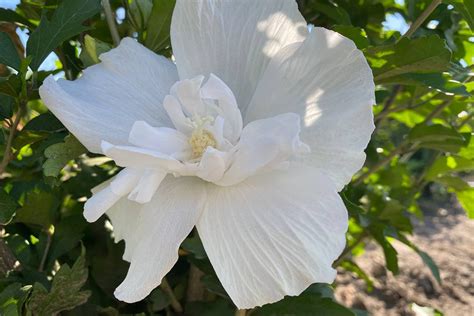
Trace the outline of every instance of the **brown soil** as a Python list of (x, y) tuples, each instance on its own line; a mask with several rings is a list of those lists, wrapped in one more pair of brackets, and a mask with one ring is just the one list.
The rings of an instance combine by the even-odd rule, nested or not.
[(340, 273), (337, 280), (336, 298), (348, 306), (368, 311), (370, 315), (414, 315), (421, 316), (422, 314), (416, 314), (411, 307), (412, 303), (422, 306), (431, 307), (442, 311), (445, 316), (474, 316), (474, 220), (469, 220), (463, 211), (455, 203), (444, 208), (435, 207), (435, 203), (425, 203), (425, 223), (415, 222), (415, 231), (412, 240), (420, 249), (428, 253), (437, 264), (441, 272), (442, 284), (438, 284), (419, 256), (409, 248), (401, 243), (395, 242), (394, 246), (399, 254), (400, 273), (396, 276), (384, 269), (384, 257), (380, 247), (371, 244), (363, 255), (354, 259), (374, 280), (374, 287), (373, 292), (367, 293), (365, 283), (349, 273)]

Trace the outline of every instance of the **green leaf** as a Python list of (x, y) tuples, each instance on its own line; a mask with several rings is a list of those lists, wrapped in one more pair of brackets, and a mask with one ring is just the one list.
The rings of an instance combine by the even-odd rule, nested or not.
[(158, 311), (162, 310), (171, 304), (171, 300), (170, 296), (165, 293), (160, 289), (156, 288), (157, 289), (153, 290), (149, 297), (149, 298), (152, 303), (152, 310), (154, 311)]
[(366, 34), (365, 30), (357, 27), (346, 25), (334, 25), (333, 30), (350, 39), (354, 42), (359, 49), (361, 49), (365, 48), (369, 45), (369, 41)]
[(458, 154), (460, 156), (467, 159), (474, 160), (474, 137), (471, 137), (469, 144), (465, 147), (460, 150)]
[(11, 67), (19, 71), (20, 65), (20, 57), (16, 48), (13, 42), (8, 34), (4, 32), (0, 32), (0, 63)]
[(44, 13), (37, 29), (31, 35), (27, 43), (27, 55), (34, 56), (31, 65), (32, 70), (37, 70), (45, 58), (58, 46), (66, 40), (89, 29), (81, 24), (86, 20), (99, 12), (101, 7), (99, 0), (63, 0), (49, 21)]
[(203, 259), (207, 258), (207, 255), (202, 244), (201, 240), (196, 236), (185, 239), (181, 246), (183, 249), (193, 254), (196, 259)]
[(448, 175), (445, 175), (437, 177), (433, 180), (448, 187), (455, 191), (462, 191), (470, 188), (470, 185), (460, 177)]
[(19, 76), (17, 75), (10, 75), (8, 78), (0, 77), (0, 94), (3, 94), (11, 96), (16, 97), (20, 94), (21, 84), (21, 80)]
[(87, 224), (81, 213), (75, 215), (66, 217), (61, 219), (61, 220), (54, 228), (54, 237), (51, 244), (50, 249), (48, 256), (48, 262), (52, 262), (78, 245), (81, 239), (84, 235), (84, 230)]
[(399, 270), (397, 252), (395, 249), (387, 239), (385, 235), (385, 230), (383, 225), (379, 223), (370, 227), (372, 235), (375, 239), (381, 246), (383, 250), (385, 258), (387, 269), (393, 273), (398, 275)]
[(403, 235), (399, 234), (397, 237), (399, 240), (411, 248), (418, 254), (425, 264), (430, 270), (433, 275), (439, 284), (443, 283), (442, 282), (439, 269), (435, 262), (434, 261), (427, 253), (421, 250), (414, 244)]
[(8, 95), (0, 94), (0, 119), (9, 118), (13, 115), (13, 112), (14, 98)]
[(109, 44), (96, 39), (88, 35), (86, 35), (84, 39), (84, 45), (79, 57), (83, 63), (84, 66), (87, 67), (96, 64), (100, 62), (99, 57), (101, 54), (106, 52), (112, 49), (112, 45)]
[(414, 249), (421, 258), (425, 264), (430, 270), (433, 275), (437, 281), (441, 284), (441, 279), (440, 272), (438, 267), (432, 258), (425, 252), (421, 250), (416, 247), (414, 247)]
[(394, 227), (401, 230), (411, 232), (412, 230), (412, 225), (410, 219), (404, 214), (405, 208), (400, 202), (394, 199), (390, 200), (385, 202), (384, 206), (379, 215), (379, 218), (388, 222)]
[(81, 291), (82, 286), (86, 283), (88, 273), (85, 264), (85, 258), (83, 253), (76, 261), (71, 269), (67, 264), (62, 265), (59, 270), (53, 278), (51, 290), (49, 292), (39, 283), (34, 284), (32, 293), (28, 303), (29, 310), (34, 311), (35, 315), (44, 316), (57, 315), (59, 312), (72, 309), (77, 306), (84, 304), (88, 299), (90, 295), (90, 291)]
[(462, 134), (458, 133), (455, 129), (438, 124), (432, 125), (419, 124), (411, 130), (408, 136), (408, 140), (413, 143), (417, 143), (419, 147), (433, 149), (450, 152), (457, 152), (466, 145), (466, 140)]
[(28, 122), (23, 129), (23, 130), (39, 132), (56, 132), (61, 130), (65, 130), (65, 129), (61, 122), (50, 112), (46, 112), (35, 117)]
[[(130, 21), (134, 27), (137, 31), (142, 31), (145, 27), (150, 16), (153, 6), (153, 0), (131, 0), (129, 7), (128, 13), (128, 17)], [(160, 0), (161, 3), (164, 0)]]
[(305, 293), (296, 297), (288, 297), (276, 303), (272, 304), (266, 305), (252, 312), (252, 316), (285, 316), (289, 315), (296, 316), (310, 315), (327, 316), (352, 316), (356, 315), (352, 311), (329, 298), (322, 297), (311, 293)]
[(474, 219), (474, 188), (470, 188), (470, 189), (460, 191), (456, 191), (456, 196), (459, 202), (466, 212), (467, 216), (472, 219)]
[(33, 192), (28, 193), (23, 207), (17, 210), (15, 218), (15, 222), (20, 222), (28, 224), (37, 225), (47, 228), (54, 223), (56, 215), (56, 211), (59, 206), (59, 202), (57, 198), (53, 193), (49, 192)]
[(447, 0), (443, 1), (454, 6), (455, 10), (461, 13), (464, 17), (472, 31), (474, 31), (474, 1), (470, 0)]
[(367, 273), (358, 265), (354, 262), (350, 260), (345, 260), (339, 265), (343, 268), (348, 271), (355, 273), (357, 276), (365, 281), (367, 287), (367, 291), (370, 292), (373, 290), (373, 281)]
[(425, 116), (413, 110), (407, 110), (399, 112), (393, 113), (392, 114), (391, 112), (390, 117), (406, 125), (407, 127), (412, 128), (418, 124), (422, 123), (425, 119)]
[(228, 296), (225, 290), (217, 276), (209, 274), (210, 275), (204, 275), (201, 279), (202, 283), (209, 292), (216, 294), (223, 297), (228, 297)]
[(235, 307), (226, 300), (219, 298), (218, 299), (210, 302), (201, 302), (203, 301), (190, 302), (186, 304), (186, 315), (191, 316), (233, 316), (235, 313)]
[(449, 156), (442, 156), (436, 159), (432, 166), (427, 170), (426, 177), (427, 180), (435, 180), (437, 177), (462, 171), (469, 171), (474, 170), (474, 160), (469, 159), (456, 155), (451, 155)]
[(337, 6), (331, 3), (330, 5), (320, 2), (317, 3), (318, 12), (319, 12), (325, 15), (336, 22), (337, 24), (346, 25), (351, 25), (351, 18), (348, 12), (341, 7), (342, 6)]
[(0, 188), (0, 225), (6, 225), (10, 223), (18, 207), (18, 205), (16, 201), (8, 194), (2, 189), (4, 188)]
[(0, 315), (11, 316), (17, 316), (22, 315), (23, 304), (28, 293), (32, 286), (28, 286), (22, 287), (21, 283), (14, 283), (9, 285), (0, 292)]
[(439, 72), (447, 70), (450, 62), (451, 54), (444, 40), (434, 34), (433, 36), (412, 39), (404, 38), (395, 44), (368, 48), (365, 53), (373, 71), (376, 82), (387, 82), (389, 78), (409, 73), (428, 73)]
[[(409, 85), (422, 85), (439, 91), (450, 95), (454, 94), (464, 96), (468, 96), (471, 94), (466, 90), (466, 86), (458, 81), (452, 79), (451, 75), (447, 73), (409, 73), (389, 78), (386, 82)], [(386, 81), (382, 80), (379, 82), (382, 83)]]
[(83, 153), (87, 152), (86, 148), (74, 137), (72, 135), (68, 135), (65, 139), (64, 143), (55, 144), (47, 148), (44, 153), (47, 159), (43, 165), (43, 172), (45, 176), (57, 177), (60, 173), (60, 172), (68, 162), (76, 158)]
[(148, 20), (147, 31), (145, 42), (145, 46), (152, 50), (156, 52), (165, 48), (169, 45), (170, 33), (170, 29), (171, 19), (176, 0), (153, 0), (153, 7), (150, 16)]
[(3, 8), (0, 8), (0, 21), (5, 22), (19, 23), (29, 27), (34, 27), (34, 24), (33, 24), (27, 19), (20, 15), (16, 12), (12, 10)]
[(12, 147), (17, 150), (19, 150), (23, 147), (27, 145), (33, 144), (47, 138), (48, 134), (49, 133), (37, 131), (23, 130), (15, 137), (15, 138), (12, 144)]

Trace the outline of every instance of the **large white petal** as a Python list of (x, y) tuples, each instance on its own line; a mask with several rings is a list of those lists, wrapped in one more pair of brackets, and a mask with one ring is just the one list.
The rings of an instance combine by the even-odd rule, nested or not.
[[(108, 212), (114, 226), (114, 232), (117, 231), (125, 240), (127, 247), (125, 258), (131, 262), (128, 273), (124, 281), (115, 291), (115, 295), (118, 299), (129, 303), (138, 301), (143, 299), (156, 287), (161, 283), (163, 277), (173, 266), (177, 260), (179, 246), (191, 231), (201, 214), (206, 198), (205, 184), (197, 178), (187, 177), (174, 178), (172, 175), (164, 179), (150, 203), (144, 204), (140, 211), (133, 214), (134, 210), (116, 209)], [(126, 222), (124, 214), (112, 214), (115, 212), (132, 212), (131, 216), (138, 216), (134, 221)], [(120, 225), (130, 225), (134, 228), (116, 227)]]
[(131, 127), (135, 121), (145, 121), (154, 126), (171, 126), (171, 123), (162, 105), (163, 98), (169, 93), (171, 87), (178, 79), (176, 67), (172, 62), (161, 56), (155, 54), (131, 38), (125, 38), (118, 47), (100, 56), (102, 62), (86, 69), (82, 77), (74, 81), (69, 81), (61, 79), (57, 81), (51, 76), (46, 79), (40, 90), (41, 97), (46, 105), (79, 140), (92, 152), (101, 153), (100, 143), (102, 139), (117, 144), (128, 144), (128, 138)]
[(303, 40), (307, 33), (306, 22), (299, 12), (295, 0), (240, 0), (236, 1), (220, 0), (200, 0), (194, 1), (178, 0), (174, 12), (171, 27), (171, 39), (179, 73), (181, 79), (214, 73), (228, 85), (234, 94), (241, 109), (245, 109), (253, 94), (256, 86), (270, 60), (283, 46)]
[(119, 242), (121, 240), (125, 240), (125, 250), (123, 255), (123, 259), (129, 262), (131, 261), (131, 254), (130, 254), (135, 247), (132, 241), (137, 228), (137, 223), (143, 208), (143, 204), (138, 203), (130, 200), (126, 197), (122, 198), (107, 210), (106, 214), (113, 225), (113, 233), (115, 242)]
[(315, 168), (291, 166), (288, 171), (276, 171), (250, 178), (235, 186), (227, 187), (211, 186), (208, 193), (208, 202), (197, 225), (198, 231), (209, 258), (221, 282), (235, 304), (240, 308), (249, 308), (277, 301), (287, 295), (298, 295), (311, 284), (317, 282), (331, 283), (335, 279), (336, 272), (331, 266), (334, 260), (338, 257), (345, 245), (345, 234), (348, 224), (348, 217), (346, 209), (331, 180)]
[(325, 170), (336, 183), (339, 190), (350, 181), (353, 174), (362, 167), (365, 159), (364, 150), (368, 143), (374, 128), (372, 106), (375, 102), (373, 75), (362, 52), (358, 50), (352, 41), (335, 32), (315, 27), (303, 44), (292, 44), (281, 50), (269, 65), (258, 87), (244, 120), (248, 122), (286, 112), (295, 112), (301, 115), (303, 122), (301, 140), (311, 147), (312, 153), (309, 159), (314, 166)]

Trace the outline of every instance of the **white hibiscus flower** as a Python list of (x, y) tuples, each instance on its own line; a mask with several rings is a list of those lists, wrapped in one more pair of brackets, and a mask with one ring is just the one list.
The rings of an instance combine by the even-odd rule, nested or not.
[(333, 282), (336, 272), (331, 266), (344, 247), (348, 220), (347, 211), (338, 193), (364, 163), (364, 151), (374, 127), (371, 107), (374, 103), (374, 86), (372, 73), (364, 57), (351, 40), (327, 29), (315, 28), (310, 32), (294, 0), (178, 0), (173, 14), (171, 37), (176, 64), (150, 51), (130, 38), (123, 39), (119, 47), (101, 56), (101, 63), (85, 70), (83, 76), (74, 82), (48, 78), (39, 91), (47, 106), (90, 151), (108, 156), (124, 169), (114, 178), (95, 189), (93, 197), (86, 202), (84, 216), (92, 223), (106, 212), (113, 223), (116, 240), (124, 239), (126, 244), (124, 259), (131, 263), (127, 277), (114, 293), (118, 299), (133, 303), (144, 298), (156, 287), (178, 259), (178, 249), (195, 225), (216, 273), (230, 297), (239, 308), (250, 308), (279, 300), (286, 295), (297, 295), (314, 282)]

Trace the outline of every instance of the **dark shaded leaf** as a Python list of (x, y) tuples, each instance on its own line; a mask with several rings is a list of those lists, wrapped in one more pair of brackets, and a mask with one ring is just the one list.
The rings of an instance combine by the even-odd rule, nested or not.
[(465, 85), (459, 82), (452, 79), (450, 75), (446, 73), (428, 73), (424, 74), (416, 73), (411, 73), (407, 74), (402, 74), (402, 75), (389, 78), (387, 81), (381, 80), (380, 83), (385, 82), (402, 84), (409, 85), (423, 85), (439, 91), (450, 95), (452, 94), (464, 96), (468, 96), (470, 95), (466, 89)]
[(14, 98), (8, 95), (2, 94), (0, 94), (0, 119), (9, 118), (13, 115), (13, 112)]
[(147, 35), (145, 41), (145, 46), (152, 50), (156, 52), (165, 48), (169, 45), (170, 39), (170, 29), (171, 19), (176, 0), (153, 0), (153, 7), (150, 16), (148, 20), (147, 31)]
[(182, 243), (181, 247), (185, 250), (192, 253), (195, 257), (197, 259), (203, 259), (207, 258), (207, 255), (202, 244), (201, 240), (197, 236), (193, 236), (195, 237), (188, 238)]
[(86, 283), (88, 273), (85, 264), (84, 253), (76, 261), (71, 269), (67, 264), (62, 265), (59, 270), (53, 278), (51, 290), (49, 292), (39, 283), (34, 284), (32, 293), (27, 307), (37, 315), (42, 316), (46, 316), (57, 315), (60, 311), (69, 310), (86, 302), (91, 294), (90, 291), (81, 291), (82, 286)]
[(473, 32), (474, 30), (474, 1), (470, 0), (445, 0), (445, 2), (450, 4), (454, 6), (455, 10), (456, 10), (462, 14), (469, 25), (469, 26)]
[(11, 316), (15, 316), (22, 315), (23, 305), (25, 300), (28, 293), (32, 286), (21, 287), (23, 286), (19, 283), (14, 283), (9, 285), (4, 289), (0, 293), (0, 315)]
[(47, 228), (54, 223), (56, 215), (56, 211), (59, 205), (59, 202), (57, 198), (53, 193), (49, 192), (31, 192), (27, 194), (26, 200), (24, 204), (21, 208), (17, 210), (17, 213), (15, 217), (15, 222), (20, 222), (28, 224), (37, 225)]
[(0, 8), (0, 21), (6, 22), (19, 23), (29, 27), (34, 27), (34, 24), (33, 24), (27, 19), (12, 10), (3, 8)]
[(0, 187), (0, 225), (7, 225), (12, 219), (18, 207), (19, 206), (15, 200)]
[(365, 48), (369, 46), (369, 41), (367, 37), (367, 35), (363, 29), (356, 27), (345, 25), (337, 25), (333, 27), (333, 30), (350, 39), (354, 42), (359, 49), (361, 49)]
[(81, 25), (85, 20), (93, 16), (99, 12), (101, 7), (99, 0), (64, 0), (57, 8), (49, 21), (44, 14), (40, 23), (36, 30), (31, 35), (27, 43), (27, 55), (34, 56), (30, 66), (33, 70), (37, 70), (46, 57), (57, 47), (64, 41), (88, 29), (88, 27)]
[(8, 34), (4, 32), (0, 32), (0, 64), (4, 64), (18, 70), (20, 69), (20, 57), (15, 46), (13, 42)]
[(309, 293), (305, 293), (297, 297), (288, 297), (277, 303), (266, 305), (254, 311), (251, 315), (258, 316), (288, 316), (286, 315), (303, 316), (315, 315), (322, 316), (354, 316), (355, 314), (347, 308), (333, 301), (332, 299)]
[(18, 75), (12, 75), (7, 78), (0, 77), (0, 94), (3, 94), (11, 96), (16, 97), (20, 94), (21, 84), (21, 80)]
[(66, 130), (63, 125), (51, 112), (47, 112), (36, 117), (31, 120), (27, 123), (23, 129), (24, 130), (42, 132), (54, 132), (62, 130)]

